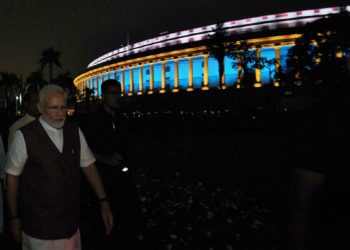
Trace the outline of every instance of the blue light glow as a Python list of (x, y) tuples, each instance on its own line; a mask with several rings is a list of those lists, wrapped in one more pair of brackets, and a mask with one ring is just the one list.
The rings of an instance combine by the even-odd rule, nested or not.
[(137, 93), (139, 90), (139, 80), (140, 82), (139, 77), (140, 73), (139, 71), (139, 67), (135, 67), (133, 70), (133, 93)]

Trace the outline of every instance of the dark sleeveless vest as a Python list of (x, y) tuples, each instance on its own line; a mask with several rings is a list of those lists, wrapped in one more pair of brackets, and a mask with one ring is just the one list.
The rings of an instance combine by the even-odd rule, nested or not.
[(21, 176), (20, 177), (18, 206), (21, 219), (22, 230), (27, 234), (35, 238), (48, 240), (68, 238), (72, 236), (77, 230), (79, 222), (80, 198), (80, 143), (78, 127), (65, 121), (63, 129), (63, 153), (59, 151), (49, 137), (39, 121), (35, 121), (21, 128), (24, 138), (28, 155), (28, 158)]

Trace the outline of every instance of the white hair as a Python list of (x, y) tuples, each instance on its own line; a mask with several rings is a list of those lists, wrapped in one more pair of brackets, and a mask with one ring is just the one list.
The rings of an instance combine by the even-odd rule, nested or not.
[(50, 84), (45, 86), (40, 90), (39, 95), (39, 102), (42, 106), (43, 105), (45, 100), (44, 100), (46, 95), (49, 93), (56, 92), (61, 93), (63, 94), (65, 99), (67, 99), (67, 95), (63, 88), (55, 84)]

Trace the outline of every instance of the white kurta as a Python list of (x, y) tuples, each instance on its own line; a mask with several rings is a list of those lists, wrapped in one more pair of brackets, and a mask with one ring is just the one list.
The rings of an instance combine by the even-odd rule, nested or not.
[[(42, 240), (34, 238), (22, 233), (23, 250), (77, 250), (81, 249), (80, 239), (80, 235), (79, 231), (69, 239), (51, 240)], [(21, 175), (23, 169), (28, 157), (24, 137), (19, 129), (15, 134), (8, 153), (6, 164), (6, 173), (17, 176)], [(48, 125), (40, 116), (39, 121), (51, 140), (61, 153), (63, 149), (63, 129), (57, 129)], [(80, 146), (81, 146), (80, 163), (80, 167), (86, 167), (95, 162), (95, 158), (92, 153), (87, 144), (84, 135), (79, 128)], [(51, 227), (55, 225), (47, 225)]]

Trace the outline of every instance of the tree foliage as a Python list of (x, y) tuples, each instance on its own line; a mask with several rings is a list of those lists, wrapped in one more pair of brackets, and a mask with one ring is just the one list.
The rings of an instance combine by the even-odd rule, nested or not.
[(38, 92), (45, 84), (46, 86), (47, 82), (44, 80), (42, 71), (40, 70), (38, 70), (33, 72), (27, 77), (26, 82), (26, 88), (36, 88)]
[(69, 71), (64, 72), (66, 73), (62, 73), (58, 75), (57, 76), (54, 80), (53, 78), (53, 83), (58, 85), (62, 87), (65, 91), (67, 94), (69, 105), (73, 105), (76, 102), (77, 98), (77, 89), (75, 85), (74, 84), (74, 80)]
[(15, 74), (14, 73), (0, 72), (0, 95), (3, 100), (4, 100), (5, 106), (5, 107), (9, 105), (10, 102), (14, 100), (15, 96), (20, 93), (22, 85), (21, 83), (21, 79)]
[(350, 23), (350, 13), (344, 10), (337, 14), (333, 14), (309, 24), (304, 27), (303, 34), (296, 42), (295, 46), (290, 49), (287, 62), (287, 80), (297, 84), (314, 84), (325, 83), (338, 84), (345, 81), (345, 77), (347, 77), (346, 60), (350, 52), (350, 34), (348, 30)]
[(47, 64), (49, 71), (49, 83), (52, 83), (53, 77), (53, 68), (55, 65), (60, 68), (62, 68), (61, 64), (59, 60), (61, 53), (60, 51), (56, 51), (51, 47), (43, 51), (40, 59), (39, 62), (41, 65), (41, 70), (43, 70)]
[(251, 44), (246, 41), (236, 41), (231, 44), (230, 49), (229, 57), (233, 59), (232, 67), (237, 69), (241, 69), (241, 81), (240, 83), (242, 87), (247, 88), (251, 84), (255, 82), (255, 69), (259, 67), (261, 69), (263, 65), (261, 63), (262, 59), (257, 57), (256, 51)]
[(216, 24), (215, 29), (213, 29), (214, 33), (209, 35), (209, 39), (208, 41), (207, 48), (209, 55), (215, 58), (218, 62), (219, 67), (219, 71), (220, 87), (224, 86), (223, 78), (224, 74), (224, 61), (225, 57), (229, 50), (230, 46), (228, 42), (227, 43), (228, 34), (225, 28), (224, 27), (224, 23), (220, 22), (221, 23)]

